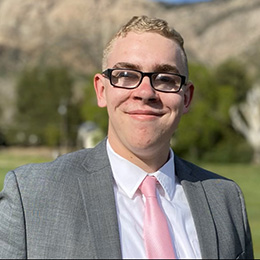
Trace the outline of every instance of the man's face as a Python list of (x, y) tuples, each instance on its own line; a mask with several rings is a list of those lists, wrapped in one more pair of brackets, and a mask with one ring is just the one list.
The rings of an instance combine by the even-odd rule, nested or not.
[[(149, 156), (167, 151), (168, 153), (171, 136), (176, 129), (182, 115), (187, 112), (191, 101), (193, 89), (193, 85), (189, 84), (183, 87), (179, 93), (165, 93), (156, 91), (151, 87), (149, 77), (144, 77), (142, 83), (136, 89), (122, 89), (113, 87), (110, 83), (109, 80), (100, 74), (96, 74), (94, 81), (99, 107), (107, 107), (109, 118), (108, 138), (112, 148), (122, 156), (128, 158), (133, 154), (141, 157)], [(156, 72), (163, 70), (167, 72), (178, 73), (184, 75), (185, 71), (180, 48), (174, 41), (155, 33), (139, 33), (129, 32), (125, 38), (120, 37), (116, 40), (112, 48), (107, 61), (108, 68), (130, 68), (146, 72)]]

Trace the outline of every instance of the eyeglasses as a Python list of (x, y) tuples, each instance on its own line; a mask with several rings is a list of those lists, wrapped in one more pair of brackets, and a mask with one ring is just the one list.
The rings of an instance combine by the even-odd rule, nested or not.
[(110, 80), (110, 84), (115, 87), (119, 88), (132, 89), (137, 88), (141, 83), (144, 77), (147, 76), (149, 77), (152, 88), (160, 92), (175, 93), (179, 92), (181, 88), (185, 83), (186, 78), (185, 76), (173, 73), (159, 72), (142, 72), (137, 70), (129, 69), (108, 69), (102, 72), (103, 76), (104, 76)]

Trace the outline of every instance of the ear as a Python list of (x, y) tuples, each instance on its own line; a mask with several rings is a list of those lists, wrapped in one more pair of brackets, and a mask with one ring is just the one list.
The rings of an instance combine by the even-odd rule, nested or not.
[(104, 82), (104, 77), (100, 74), (99, 73), (94, 76), (94, 86), (96, 94), (97, 102), (98, 106), (101, 107), (105, 107), (107, 106), (106, 97)]
[(194, 86), (192, 82), (190, 81), (185, 85), (184, 90), (184, 107), (183, 114), (185, 114), (189, 112), (189, 110), (193, 96), (194, 90)]

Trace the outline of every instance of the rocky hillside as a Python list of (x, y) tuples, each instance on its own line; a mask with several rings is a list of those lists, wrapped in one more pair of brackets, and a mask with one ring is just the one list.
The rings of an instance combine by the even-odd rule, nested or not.
[(0, 0), (0, 65), (3, 70), (19, 69), (29, 64), (39, 62), (64, 62), (73, 66), (78, 70), (87, 71), (98, 68), (100, 64), (100, 53), (103, 46), (118, 27), (134, 15), (146, 14), (166, 19), (182, 33), (185, 39), (185, 43), (190, 59), (194, 59), (211, 64), (219, 63), (231, 56), (241, 57), (243, 59), (249, 59), (259, 54), (260, 40), (260, 0), (215, 0), (208, 2), (186, 5), (168, 5), (148, 0)]
[(207, 2), (185, 5), (168, 5), (148, 0), (0, 0), (0, 74), (2, 78), (0, 82), (0, 107), (5, 107), (5, 102), (11, 104), (15, 93), (12, 89), (12, 82), (5, 77), (20, 70), (29, 65), (63, 63), (73, 67), (77, 71), (85, 73), (100, 69), (101, 52), (104, 45), (110, 37), (120, 26), (134, 15), (145, 14), (165, 19), (183, 35), (189, 59), (203, 62), (209, 65), (215, 65), (233, 56), (248, 62), (248, 66), (257, 71), (260, 65), (260, 0), (214, 0)]

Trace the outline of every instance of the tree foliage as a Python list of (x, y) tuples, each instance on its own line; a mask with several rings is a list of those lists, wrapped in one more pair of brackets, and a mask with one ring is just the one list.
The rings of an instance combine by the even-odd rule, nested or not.
[(101, 129), (105, 136), (107, 134), (108, 120), (108, 118), (106, 108), (99, 108), (97, 105), (97, 101), (95, 92), (93, 84), (93, 75), (89, 75), (91, 76), (87, 77), (86, 82), (84, 94), (84, 101), (81, 106), (80, 112), (81, 114), (81, 118), (85, 121), (91, 121), (96, 123)]
[(244, 100), (247, 93), (252, 86), (252, 80), (247, 69), (246, 65), (245, 65), (233, 58), (228, 60), (227, 60), (218, 66), (215, 70), (215, 75), (216, 81), (218, 85), (227, 85), (233, 87), (236, 94), (235, 97), (235, 103), (238, 103)]
[(214, 70), (200, 64), (190, 64), (190, 78), (195, 86), (195, 92), (191, 110), (188, 114), (184, 116), (174, 137), (174, 150), (179, 154), (187, 158), (195, 160), (207, 160), (221, 162), (240, 161), (250, 161), (251, 150), (241, 135), (233, 129), (229, 115), (229, 108), (235, 103), (242, 99), (250, 85), (250, 81), (246, 73), (246, 69), (232, 60), (220, 65)]
[(48, 67), (46, 68), (39, 67), (31, 69), (27, 69), (22, 72), (17, 83), (17, 113), (16, 117), (19, 127), (20, 136), (23, 136), (20, 141), (28, 142), (33, 135), (36, 143), (40, 144), (57, 145), (63, 142), (73, 142), (75, 138), (75, 125), (77, 125), (79, 120), (78, 115), (78, 108), (73, 102), (73, 79), (67, 68), (62, 68)]

